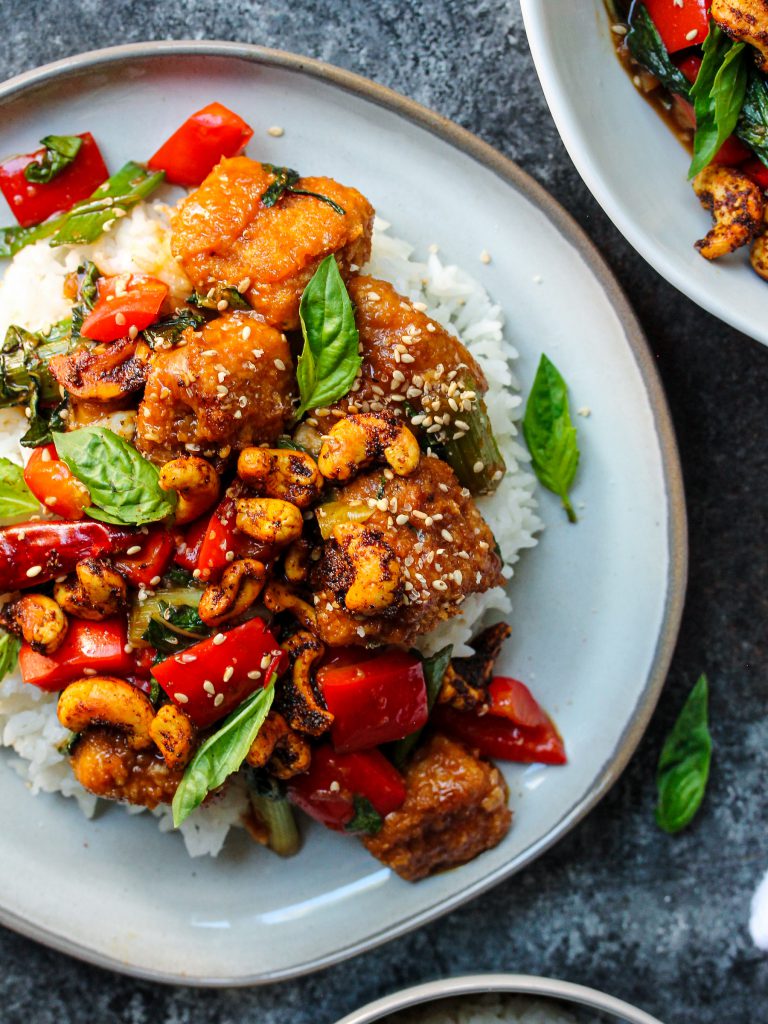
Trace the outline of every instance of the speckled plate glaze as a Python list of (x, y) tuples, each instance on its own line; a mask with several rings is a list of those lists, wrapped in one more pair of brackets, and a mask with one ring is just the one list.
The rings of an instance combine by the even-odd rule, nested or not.
[[(547, 529), (537, 550), (525, 554), (512, 586), (515, 630), (501, 667), (531, 683), (565, 735), (571, 763), (562, 769), (508, 767), (515, 825), (503, 844), (468, 865), (413, 886), (399, 880), (350, 839), (309, 827), (303, 853), (286, 863), (237, 835), (218, 859), (189, 860), (179, 836), (161, 834), (150, 816), (130, 817), (114, 806), (87, 822), (72, 802), (53, 796), (31, 797), (9, 767), (0, 763), (0, 862), (3, 868), (0, 920), (27, 935), (103, 966), (158, 980), (203, 985), (256, 984), (315, 970), (384, 942), (462, 903), (529, 863), (569, 830), (607, 792), (629, 759), (649, 721), (669, 663), (683, 604), (686, 557), (684, 502), (676, 447), (660, 383), (638, 324), (605, 264), (582, 232), (547, 194), (513, 164), (463, 130), (386, 89), (340, 70), (292, 55), (226, 43), (180, 42), (118, 47), (51, 65), (8, 82), (0, 90), (0, 153), (27, 151), (46, 133), (92, 130), (112, 167), (150, 153), (189, 113), (215, 99), (239, 111), (257, 130), (249, 151), (268, 161), (337, 176), (363, 190), (397, 233), (415, 242), (421, 255), (436, 242), (444, 257), (474, 271), (507, 313), (509, 340), (520, 349), (520, 377), (529, 386), (542, 349), (556, 362), (570, 384), (576, 407), (590, 406), (591, 417), (578, 419), (584, 460), (574, 497), (583, 519), (571, 527), (551, 495), (540, 497)], [(275, 124), (285, 127), (284, 138), (271, 138), (265, 130)], [(493, 255), (487, 266), (478, 259), (483, 248)]]

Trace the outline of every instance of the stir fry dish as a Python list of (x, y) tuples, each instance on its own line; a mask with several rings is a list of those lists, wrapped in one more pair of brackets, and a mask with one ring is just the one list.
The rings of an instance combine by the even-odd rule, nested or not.
[(768, 280), (768, 236), (766, 230), (768, 171), (768, 6), (761, 0), (627, 0), (609, 4), (618, 53), (638, 89), (649, 98), (693, 154), (688, 176), (701, 205), (712, 214), (712, 227), (694, 246), (705, 259), (713, 261), (748, 245), (751, 265), (758, 275)]
[(435, 645), (435, 631), (506, 580), (503, 555), (483, 511), (508, 471), (485, 404), (489, 386), (483, 367), (457, 336), (389, 283), (365, 272), (372, 245), (374, 207), (356, 188), (243, 156), (253, 130), (240, 118), (216, 102), (194, 115), (144, 164), (130, 162), (110, 177), (93, 136), (48, 136), (38, 151), (0, 163), (0, 187), (20, 224), (2, 231), (3, 254), (79, 252), (105, 238), (164, 182), (186, 189), (167, 214), (172, 269), (163, 277), (137, 271), (112, 274), (85, 258), (62, 279), (68, 315), (38, 331), (12, 323), (0, 351), (0, 406), (24, 410), (23, 462), (0, 458), (0, 660), (7, 675), (18, 665), (24, 690), (39, 689), (68, 733), (62, 747), (77, 784), (99, 797), (151, 808), (171, 804), (175, 826), (237, 786), (249, 793), (243, 824), (257, 841), (286, 856), (299, 848), (294, 807), (334, 830), (357, 834), (371, 853), (408, 881), (463, 863), (499, 843), (511, 825), (507, 786), (493, 759), (562, 765), (566, 753), (557, 729), (522, 682), (495, 675), (495, 662), (511, 630), (503, 623), (478, 628), (469, 653)]

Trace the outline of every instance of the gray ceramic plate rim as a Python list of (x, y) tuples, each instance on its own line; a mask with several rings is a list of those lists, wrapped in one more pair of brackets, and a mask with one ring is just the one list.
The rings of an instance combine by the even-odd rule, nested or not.
[[(683, 611), (687, 574), (687, 528), (682, 474), (676, 440), (664, 392), (647, 342), (631, 307), (603, 257), (576, 222), (537, 182), (505, 156), (461, 127), (396, 92), (353, 73), (314, 59), (254, 45), (215, 41), (178, 40), (127, 44), (88, 52), (37, 68), (8, 80), (0, 88), (0, 105), (23, 94), (30, 95), (56, 81), (117, 63), (181, 55), (225, 57), (288, 70), (327, 82), (349, 93), (386, 108), (444, 140), (489, 169), (539, 209), (584, 260), (605, 293), (622, 325), (648, 395), (661, 451), (669, 515), (669, 543), (670, 559), (664, 616), (652, 665), (640, 703), (594, 785), (555, 826), (522, 854), (441, 903), (351, 945), (321, 955), (292, 969), (236, 981), (238, 985), (263, 984), (311, 973), (368, 950), (420, 926), (470, 900), (528, 865), (567, 833), (602, 799), (620, 776), (643, 735), (658, 700), (672, 657)], [(45, 928), (33, 925), (0, 905), (0, 923), (50, 947), (96, 965), (158, 982), (227, 988), (234, 983), (223, 977), (184, 979), (179, 975), (137, 968), (108, 955), (95, 952)]]
[(627, 1024), (662, 1024), (657, 1019), (621, 1000), (588, 987), (565, 981), (545, 977), (509, 974), (486, 974), (438, 980), (396, 992), (373, 1002), (338, 1021), (337, 1024), (373, 1024), (390, 1014), (409, 1008), (452, 997), (475, 994), (500, 993), (530, 995), (573, 1003), (610, 1014)]

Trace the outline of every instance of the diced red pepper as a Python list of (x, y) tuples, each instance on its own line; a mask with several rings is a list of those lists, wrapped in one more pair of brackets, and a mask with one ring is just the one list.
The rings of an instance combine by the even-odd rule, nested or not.
[[(724, 142), (711, 161), (726, 166), (738, 166), (753, 156), (752, 151), (734, 135), (730, 135)], [(680, 121), (694, 131), (696, 127), (696, 117), (693, 105), (683, 97), (676, 94), (671, 97)], [(700, 58), (689, 58), (689, 62), (700, 62)]]
[(62, 690), (67, 683), (84, 675), (86, 670), (120, 677), (128, 675), (136, 669), (132, 652), (126, 652), (127, 638), (127, 627), (124, 618), (117, 617), (99, 622), (70, 619), (67, 634), (62, 645), (53, 655), (47, 656), (34, 651), (26, 642), (22, 644), (19, 656), (19, 663), (23, 681), (50, 692)]
[(189, 187), (198, 186), (223, 157), (232, 157), (241, 154), (254, 132), (249, 125), (236, 114), (221, 104), (212, 103), (194, 114), (161, 146), (148, 162), (149, 169), (165, 171), (167, 182)]
[(694, 46), (703, 44), (709, 30), (709, 13), (712, 0), (685, 0), (684, 4), (672, 0), (642, 0), (661, 37), (668, 52), (673, 53)]
[(138, 531), (90, 520), (77, 522), (38, 521), (0, 528), (0, 593), (39, 585), (59, 576), (73, 572), (78, 562), (84, 558), (107, 556), (123, 553), (137, 542)]
[[(235, 558), (253, 557), (262, 559), (266, 553), (264, 548), (236, 527), (236, 500), (230, 494), (223, 498), (209, 520), (201, 546), (196, 567), (200, 572), (200, 579), (205, 580), (216, 579), (227, 565)], [(231, 552), (230, 558), (226, 556)]]
[(395, 649), (366, 660), (344, 666), (326, 666), (318, 669), (317, 680), (329, 711), (334, 715), (331, 736), (335, 751), (344, 753), (369, 749), (400, 739), (425, 726), (429, 713), (424, 673), (421, 660), (416, 656), (404, 651)]
[(487, 757), (526, 763), (564, 764), (567, 760), (562, 740), (552, 722), (536, 728), (526, 728), (505, 717), (500, 717), (490, 713), (480, 716), (474, 712), (459, 712), (445, 705), (438, 705), (432, 713), (431, 720), (437, 730), (465, 743)]
[(209, 527), (210, 519), (206, 515), (190, 524), (182, 530), (176, 530), (176, 548), (173, 558), (174, 563), (190, 572), (197, 570), (204, 539)]
[(146, 536), (140, 533), (136, 538), (134, 546), (139, 545), (141, 550), (133, 555), (123, 555), (115, 560), (115, 567), (135, 586), (156, 586), (172, 561), (174, 549), (174, 541), (173, 534), (163, 526), (154, 526), (149, 528)]
[(24, 173), (29, 164), (40, 161), (46, 149), (38, 150), (31, 154), (13, 157), (0, 163), (0, 189), (20, 225), (29, 226), (40, 223), (56, 213), (68, 210), (77, 202), (87, 198), (108, 178), (108, 171), (97, 145), (91, 134), (86, 132), (79, 136), (84, 142), (72, 163), (47, 183), (28, 182)]
[(288, 784), (288, 795), (292, 802), (312, 817), (332, 829), (342, 831), (354, 816), (354, 797), (366, 798), (382, 817), (399, 808), (405, 800), (406, 792), (404, 780), (391, 763), (377, 750), (343, 754), (334, 751), (330, 745), (322, 745), (314, 749), (310, 767), (307, 773), (293, 777)]
[(33, 452), (24, 471), (24, 479), (31, 492), (49, 511), (69, 520), (78, 520), (82, 518), (85, 510), (91, 503), (90, 497), (86, 488), (72, 473), (68, 466), (59, 458), (54, 444), (49, 444), (36, 448)]
[(98, 282), (98, 297), (91, 312), (82, 324), (81, 331), (83, 336), (101, 342), (111, 342), (127, 336), (132, 327), (142, 330), (156, 321), (169, 290), (164, 282), (146, 275), (129, 274), (106, 278), (100, 278)]
[(219, 633), (155, 665), (153, 674), (170, 699), (186, 713), (198, 727), (205, 728), (229, 713), (253, 692), (263, 686), (273, 673), (280, 673), (286, 665), (287, 657), (262, 619), (255, 618), (225, 633)]
[(515, 679), (507, 677), (495, 677), (488, 688), (490, 706), (489, 713), (499, 717), (506, 718), (525, 728), (539, 728), (547, 725), (550, 719), (535, 699), (526, 685)]
[(741, 166), (741, 170), (746, 174), (759, 186), (764, 190), (768, 189), (768, 168), (760, 159), (754, 158), (746, 162)]

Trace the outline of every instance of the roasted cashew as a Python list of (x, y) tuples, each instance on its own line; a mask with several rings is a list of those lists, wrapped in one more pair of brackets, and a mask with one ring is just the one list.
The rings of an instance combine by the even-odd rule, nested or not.
[(287, 501), (273, 498), (242, 498), (237, 501), (236, 527), (263, 544), (280, 547), (290, 544), (300, 536), (303, 528), (303, 519), (301, 511), (293, 504)]
[(130, 747), (137, 750), (149, 748), (152, 744), (151, 727), (155, 712), (148, 697), (132, 685), (120, 679), (107, 676), (93, 676), (70, 683), (60, 695), (57, 708), (60, 724), (74, 732), (84, 732), (89, 726), (102, 725), (112, 726), (122, 730)]
[[(768, 72), (768, 14), (764, 0), (713, 0), (710, 13), (713, 20), (730, 36), (739, 41), (750, 45), (756, 49), (759, 55), (758, 66), (763, 72)], [(695, 40), (697, 44), (703, 42), (703, 37)]]
[(272, 449), (252, 447), (243, 450), (239, 456), (237, 470), (239, 477), (250, 486), (267, 497), (283, 499), (302, 509), (308, 508), (318, 497), (323, 485), (323, 479), (313, 458), (306, 453), (288, 449)]
[(189, 523), (207, 511), (218, 499), (220, 491), (220, 479), (214, 468), (206, 460), (196, 456), (182, 456), (166, 463), (160, 470), (159, 478), (160, 486), (165, 490), (174, 491), (179, 495), (175, 513), (175, 521), (178, 526)]
[(216, 626), (241, 614), (258, 599), (267, 578), (267, 567), (261, 562), (251, 557), (232, 562), (224, 571), (220, 582), (209, 584), (199, 600), (198, 615), (208, 626)]
[(317, 619), (314, 608), (296, 594), (289, 586), (273, 579), (264, 590), (263, 599), (265, 606), (274, 613), (289, 612), (307, 629), (316, 629)]
[(75, 617), (94, 621), (98, 621), (114, 615), (125, 603), (127, 591), (126, 583), (122, 576), (104, 559), (88, 558), (79, 562), (76, 567), (77, 580), (69, 579), (55, 585), (53, 593), (54, 599), (66, 612)]
[(32, 648), (42, 654), (49, 655), (55, 652), (61, 645), (66, 635), (68, 626), (67, 619), (58, 603), (51, 598), (40, 594), (24, 595), (3, 608), (3, 623), (11, 632), (20, 634)]
[(195, 728), (189, 717), (173, 703), (167, 703), (160, 708), (150, 724), (149, 730), (151, 738), (160, 751), (169, 768), (184, 768), (192, 756), (195, 733)]
[(750, 256), (750, 260), (752, 267), (759, 276), (768, 281), (768, 220), (768, 204), (766, 204), (766, 208), (764, 212), (764, 220), (763, 231), (755, 239), (751, 247)]
[(383, 457), (397, 475), (406, 476), (414, 472), (419, 463), (420, 452), (417, 440), (409, 428), (392, 415), (364, 413), (349, 415), (335, 423), (324, 440), (318, 460), (318, 467), (323, 476), (331, 480), (346, 481), (364, 466)]
[(289, 583), (301, 583), (307, 579), (309, 570), (310, 544), (304, 539), (300, 539), (292, 544), (286, 551), (283, 564), (285, 576)]
[(703, 206), (712, 211), (714, 226), (704, 238), (694, 244), (704, 258), (714, 260), (748, 243), (763, 227), (764, 200), (760, 188), (746, 175), (737, 169), (711, 164), (693, 178), (693, 188)]
[(395, 553), (379, 531), (358, 523), (341, 523), (334, 526), (333, 536), (353, 574), (353, 581), (348, 587), (344, 596), (344, 604), (349, 612), (365, 615), (375, 615), (399, 601), (402, 596), (401, 569)]
[(284, 714), (291, 728), (317, 737), (329, 729), (333, 721), (333, 715), (322, 706), (315, 695), (311, 675), (313, 666), (324, 654), (325, 648), (315, 635), (305, 630), (300, 630), (281, 645), (288, 654), (292, 663), (292, 670), (290, 678), (284, 677), (281, 683), (279, 710)]
[(263, 724), (246, 757), (247, 762), (254, 767), (266, 767), (271, 774), (280, 779), (287, 779), (308, 770), (311, 760), (311, 749), (307, 740), (292, 729), (280, 713), (272, 710)]

